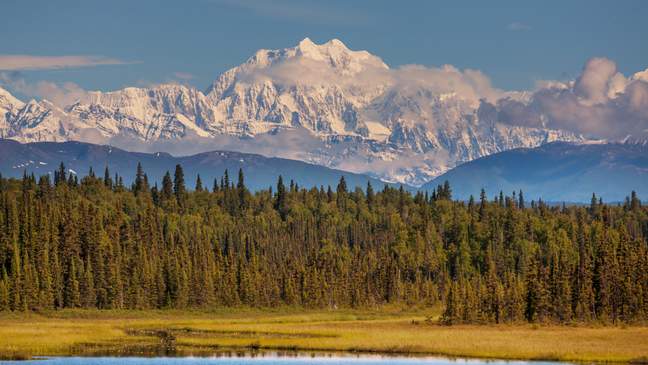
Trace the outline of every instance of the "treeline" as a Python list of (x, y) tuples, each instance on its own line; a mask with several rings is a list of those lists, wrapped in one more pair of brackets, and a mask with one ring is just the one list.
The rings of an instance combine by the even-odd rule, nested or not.
[(350, 190), (342, 178), (337, 186), (306, 189), (279, 179), (275, 187), (253, 193), (246, 188), (242, 171), (234, 181), (227, 174), (207, 186), (198, 178), (195, 190), (188, 191), (181, 166), (152, 187), (140, 166), (133, 186), (125, 187), (120, 176), (89, 174), (79, 180), (62, 166), (52, 177), (24, 176), (23, 180), (0, 178), (0, 310), (21, 311), (66, 308), (177, 308), (244, 305), (254, 306), (369, 307), (387, 303), (407, 305), (444, 305), (444, 323), (484, 322), (568, 322), (575, 321), (630, 322), (644, 321), (648, 316), (648, 210), (633, 193), (624, 204), (607, 205), (594, 196), (589, 206), (549, 206), (541, 201), (526, 202), (521, 192), (489, 198), (484, 194), (467, 202), (453, 201), (451, 188), (447, 183), (430, 194), (385, 187), (376, 192), (372, 186)]

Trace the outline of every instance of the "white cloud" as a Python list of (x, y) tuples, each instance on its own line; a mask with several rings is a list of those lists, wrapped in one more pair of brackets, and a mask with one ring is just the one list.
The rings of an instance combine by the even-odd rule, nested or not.
[(480, 71), (471, 69), (460, 70), (451, 65), (445, 65), (441, 67), (429, 67), (417, 65), (407, 65), (392, 71), (392, 76), (395, 86), (401, 88), (414, 87), (418, 89), (424, 89), (436, 94), (454, 93), (466, 100), (475, 103), (482, 99), (492, 100), (496, 100), (504, 94), (503, 91), (492, 87), (490, 79)]
[(616, 63), (606, 58), (592, 58), (586, 63), (580, 76), (574, 82), (544, 82), (532, 95), (529, 102), (525, 103), (505, 98), (497, 101), (497, 119), (506, 123), (527, 126), (545, 126), (550, 128), (567, 130), (593, 137), (614, 140), (622, 140), (629, 136), (638, 139), (648, 138), (648, 82), (642, 76), (647, 71), (639, 72), (629, 79), (617, 71)]
[(67, 68), (73, 68), (106, 65), (122, 65), (129, 63), (117, 59), (100, 56), (87, 56), (79, 55), (57, 56), (43, 56), (21, 55), (0, 55), (0, 70), (5, 71), (34, 70), (60, 69)]
[(361, 90), (371, 93), (388, 88), (398, 91), (402, 94), (419, 94), (423, 92), (429, 94), (455, 93), (464, 99), (476, 105), (483, 99), (495, 101), (506, 93), (493, 87), (489, 78), (479, 70), (466, 69), (461, 70), (451, 65), (446, 65), (439, 67), (430, 67), (419, 65), (405, 65), (395, 69), (385, 68), (381, 60), (373, 61), (369, 60), (363, 63), (361, 71), (349, 76), (332, 67), (327, 59), (314, 59), (306, 57), (297, 57), (265, 68), (255, 69), (249, 73), (239, 76), (241, 81), (253, 83), (265, 80), (271, 80), (282, 85), (292, 86), (296, 85), (309, 86), (332, 85), (339, 86), (353, 92)]
[(0, 72), (0, 85), (6, 86), (14, 91), (31, 97), (35, 97), (41, 99), (46, 99), (60, 107), (64, 107), (73, 103), (87, 95), (87, 91), (74, 82), (67, 82), (59, 84), (49, 81), (40, 81), (32, 83), (27, 81), (18, 74), (5, 72)]
[[(51, 81), (43, 80), (34, 82), (30, 82), (23, 78), (21, 72), (0, 72), (0, 87), (5, 87), (13, 91), (29, 97), (48, 100), (59, 107), (64, 108), (80, 100), (86, 100), (88, 95), (91, 91), (85, 89), (79, 85), (73, 82), (56, 83)], [(185, 84), (194, 76), (190, 74), (177, 72), (163, 83), (140, 80), (136, 82), (136, 86), (140, 87), (151, 88), (166, 84)]]
[(302, 129), (283, 130), (273, 134), (261, 134), (254, 138), (241, 138), (229, 135), (218, 135), (211, 137), (201, 137), (189, 131), (187, 135), (179, 139), (160, 139), (150, 143), (143, 143), (137, 138), (122, 134), (109, 138), (105, 143), (132, 151), (151, 152), (164, 151), (179, 156), (189, 155), (216, 150), (224, 150), (258, 154), (298, 160), (308, 160), (308, 153), (325, 147), (324, 142), (314, 136), (307, 131)]
[(592, 103), (599, 103), (607, 101), (610, 87), (614, 85), (615, 91), (622, 90), (626, 85), (618, 85), (619, 75), (623, 83), (623, 76), (617, 73), (616, 64), (611, 60), (604, 58), (593, 58), (588, 60), (581, 75), (577, 79), (574, 85), (574, 93), (580, 97), (585, 101)]

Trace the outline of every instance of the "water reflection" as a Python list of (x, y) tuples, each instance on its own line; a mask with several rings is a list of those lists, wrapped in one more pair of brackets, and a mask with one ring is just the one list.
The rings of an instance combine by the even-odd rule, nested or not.
[(411, 357), (376, 355), (328, 353), (272, 352), (243, 352), (232, 351), (216, 353), (210, 356), (162, 357), (64, 357), (42, 358), (25, 361), (0, 361), (0, 364), (18, 364), (59, 365), (116, 365), (120, 364), (131, 365), (187, 365), (192, 364), (237, 365), (306, 365), (311, 364), (340, 365), (478, 365), (482, 364), (495, 365), (547, 365), (566, 364), (557, 362), (488, 360), (472, 359), (456, 359), (437, 357)]

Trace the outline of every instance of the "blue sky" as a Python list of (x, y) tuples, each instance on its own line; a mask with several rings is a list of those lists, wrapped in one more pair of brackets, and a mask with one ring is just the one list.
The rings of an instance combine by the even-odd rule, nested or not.
[[(318, 43), (337, 37), (353, 49), (365, 49), (381, 57), (393, 68), (407, 63), (434, 66), (451, 64), (457, 67), (478, 69), (490, 77), (495, 86), (506, 89), (530, 89), (537, 80), (575, 78), (589, 58), (599, 56), (614, 60), (620, 72), (627, 75), (648, 68), (648, 1), (438, 1), (330, 0), (326, 1), (290, 0), (192, 0), (180, 1), (148, 0), (77, 0), (3, 0), (0, 6), (3, 15), (0, 24), (0, 60), (12, 55), (33, 56), (39, 70), (23, 70), (19, 65), (5, 66), (5, 77), (19, 78), (31, 82), (45, 80), (57, 83), (71, 82), (85, 89), (109, 90), (129, 86), (182, 80), (204, 90), (221, 72), (242, 62), (260, 48), (282, 48), (293, 46), (306, 36)], [(64, 56), (59, 61), (78, 65), (50, 71), (46, 65), (53, 59), (39, 59), (43, 56)], [(94, 66), (78, 67), (79, 63)]]

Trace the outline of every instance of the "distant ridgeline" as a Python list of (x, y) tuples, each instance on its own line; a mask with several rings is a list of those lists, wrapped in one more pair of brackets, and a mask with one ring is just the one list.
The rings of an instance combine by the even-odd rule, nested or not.
[(388, 187), (375, 192), (371, 185), (350, 191), (343, 177), (335, 188), (305, 189), (279, 180), (274, 188), (249, 192), (242, 171), (233, 182), (227, 174), (209, 186), (198, 180), (194, 191), (187, 191), (182, 166), (177, 166), (174, 175), (166, 173), (161, 186), (150, 187), (140, 167), (130, 188), (106, 171), (105, 177), (68, 175), (63, 165), (50, 181), (49, 175), (0, 180), (0, 309), (17, 311), (66, 308), (176, 308), (247, 305), (254, 306), (369, 307), (385, 303), (408, 305), (445, 305), (442, 320), (447, 324), (482, 322), (569, 322), (574, 321), (631, 322), (648, 320), (648, 210), (633, 193), (622, 205), (605, 205), (595, 195), (589, 206), (551, 207), (541, 202), (526, 202), (521, 194), (488, 200), (483, 193), (478, 201), (452, 201), (450, 184), (442, 185), (429, 195)]
[(214, 151), (185, 156), (173, 156), (167, 153), (150, 153), (132, 152), (105, 145), (100, 145), (78, 142), (39, 142), (22, 144), (12, 140), (0, 139), (0, 173), (7, 177), (21, 178), (25, 171), (29, 174), (33, 173), (37, 176), (54, 172), (60, 163), (64, 163), (70, 174), (85, 173), (92, 167), (103, 169), (108, 166), (111, 173), (120, 175), (125, 184), (129, 186), (135, 181), (133, 173), (139, 163), (146, 168), (147, 178), (152, 186), (156, 182), (161, 182), (166, 171), (171, 170), (178, 164), (182, 165), (189, 183), (188, 187), (193, 188), (198, 173), (204, 181), (210, 181), (221, 176), (226, 169), (233, 172), (243, 169), (246, 176), (246, 186), (252, 191), (267, 189), (276, 183), (277, 176), (282, 175), (286, 181), (293, 180), (305, 187), (336, 185), (341, 176), (345, 177), (347, 184), (351, 187), (359, 186), (364, 187), (368, 182), (381, 187), (384, 183), (377, 179), (364, 175), (324, 167), (290, 159), (267, 157), (255, 154), (227, 151)]

